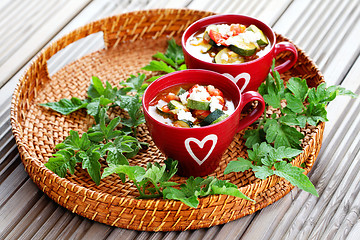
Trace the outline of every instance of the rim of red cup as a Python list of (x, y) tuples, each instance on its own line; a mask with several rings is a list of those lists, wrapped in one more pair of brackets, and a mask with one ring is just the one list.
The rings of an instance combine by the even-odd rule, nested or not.
[[(203, 18), (198, 20), (190, 25), (184, 32), (181, 39), (182, 48), (186, 53), (200, 62), (216, 66), (222, 65), (223, 66), (230, 66), (245, 65), (252, 64), (259, 61), (266, 56), (272, 52), (276, 44), (276, 36), (273, 30), (268, 25), (261, 21), (255, 18), (246, 15), (234, 14), (222, 14), (220, 15), (214, 15)], [(235, 18), (239, 18), (246, 19), (250, 24), (254, 24), (258, 27), (263, 31), (265, 27), (271, 32), (273, 41), (271, 42), (270, 37), (266, 34), (271, 43), (271, 47), (268, 53), (257, 59), (248, 62), (240, 63), (225, 64), (208, 62), (200, 59), (195, 56), (188, 51), (186, 47), (186, 43), (189, 37), (193, 35), (196, 32), (203, 28), (212, 24), (229, 24), (236, 23), (243, 24), (237, 20), (230, 20)]]
[[(176, 129), (180, 129), (186, 131), (202, 131), (200, 130), (211, 128), (220, 124), (233, 120), (235, 113), (239, 108), (241, 104), (242, 95), (238, 86), (231, 80), (225, 76), (219, 73), (213, 71), (201, 69), (188, 69), (179, 71), (169, 73), (159, 78), (150, 84), (145, 91), (142, 97), (142, 106), (145, 113), (154, 121), (162, 125), (167, 128)], [(149, 99), (146, 104), (144, 100), (149, 97), (147, 97), (148, 91), (151, 87), (151, 85), (156, 84), (163, 81), (166, 83), (166, 79), (170, 78), (174, 75), (189, 74), (189, 72), (194, 73), (199, 73), (205, 76), (209, 74), (213, 75), (220, 78), (224, 79), (224, 81), (228, 81), (237, 92), (239, 97), (238, 102), (234, 109), (234, 112), (230, 114), (227, 118), (217, 123), (207, 126), (203, 126), (195, 128), (181, 128), (169, 125), (157, 120), (150, 114), (149, 109), (149, 103), (155, 98)], [(180, 85), (185, 82), (177, 82), (179, 83), (168, 85), (164, 84), (160, 91), (157, 92), (154, 97), (161, 91), (173, 86)], [(209, 85), (217, 86), (216, 84), (212, 84), (209, 80)], [(233, 102), (234, 99), (229, 96)], [(193, 84), (196, 84), (195, 80)]]

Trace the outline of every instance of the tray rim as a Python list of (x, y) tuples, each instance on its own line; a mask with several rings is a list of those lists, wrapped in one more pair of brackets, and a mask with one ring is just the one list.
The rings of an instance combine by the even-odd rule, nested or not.
[[(17, 111), (18, 105), (18, 97), (21, 92), (21, 86), (26, 80), (27, 73), (31, 70), (31, 67), (39, 62), (43, 62), (50, 59), (48, 49), (62, 39), (62, 38), (51, 44), (40, 52), (37, 57), (33, 60), (28, 68), (21, 77), (14, 91), (11, 103), (11, 123), (13, 134), (16, 140), (22, 160), (28, 173), (33, 181), (37, 184), (42, 191), (48, 195), (47, 190), (46, 180), (50, 178), (50, 184), (53, 182), (59, 184), (59, 188), (72, 189), (76, 194), (84, 193), (84, 196), (100, 202), (107, 203), (106, 200), (109, 196), (115, 201), (119, 198), (119, 202), (123, 201), (127, 202), (126, 197), (112, 196), (107, 193), (103, 193), (89, 189), (80, 185), (76, 184), (65, 178), (61, 178), (46, 168), (42, 162), (31, 156), (29, 149), (21, 140), (23, 132), (21, 130), (23, 129), (21, 125), (17, 120), (20, 113)], [(131, 14), (147, 13), (149, 12), (164, 11), (164, 9), (156, 9), (154, 10), (137, 11), (118, 15), (98, 20), (85, 25), (73, 31), (73, 33), (93, 24), (97, 24), (103, 21), (114, 17), (125, 16)], [(183, 204), (172, 200), (156, 199), (157, 200), (130, 199), (131, 202), (135, 201), (139, 205), (146, 201), (159, 202), (165, 202), (175, 206), (178, 205), (180, 209), (186, 209), (187, 206), (182, 206)], [(322, 80), (324, 78), (313, 61), (299, 48), (294, 44), (300, 53), (304, 54), (307, 59), (315, 66), (315, 70), (320, 76)], [(199, 206), (205, 202), (211, 202), (220, 197), (213, 196), (209, 196), (200, 199), (200, 203)], [(52, 198), (55, 202), (80, 215), (83, 215), (76, 210), (76, 208), (70, 209), (66, 207), (66, 201), (62, 203), (60, 199)], [(45, 179), (37, 178), (36, 174), (31, 174), (34, 170), (35, 167), (40, 169), (41, 174), (45, 175)], [(203, 12), (209, 15), (209, 12), (184, 9), (166, 9), (166, 11), (178, 11)], [(321, 139), (325, 123), (321, 123), (316, 127), (320, 132), (320, 137)], [(165, 229), (159, 228), (158, 231), (175, 231), (172, 229)], [(250, 184), (239, 189), (251, 188), (251, 185)], [(269, 179), (277, 176), (270, 176), (266, 180), (273, 181)], [(293, 187), (291, 187), (282, 197), (286, 195)], [(312, 143), (307, 145), (308, 148), (315, 140), (311, 139)], [(89, 219), (96, 220), (96, 215)], [(190, 226), (186, 229), (197, 229)], [(51, 53), (54, 54), (61, 49), (56, 50)], [(127, 229), (140, 230), (137, 228), (130, 228)], [(311, 170), (312, 165), (307, 171), (307, 172)], [(149, 230), (154, 232), (155, 229)], [(317, 156), (318, 152), (314, 152)], [(227, 199), (232, 198), (228, 196)], [(283, 37), (290, 42), (287, 38)], [(83, 57), (89, 56), (88, 54)], [(30, 104), (30, 100), (27, 104)], [(227, 222), (232, 220), (229, 219)], [(123, 226), (121, 227), (128, 228)]]

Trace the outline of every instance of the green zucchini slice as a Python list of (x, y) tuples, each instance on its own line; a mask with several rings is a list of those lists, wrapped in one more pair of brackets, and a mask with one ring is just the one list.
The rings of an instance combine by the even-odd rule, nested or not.
[(232, 51), (227, 48), (224, 48), (216, 54), (215, 59), (215, 63), (224, 64), (241, 63), (243, 63), (245, 59), (238, 54)]
[[(221, 118), (223, 118), (221, 117), (225, 115), (227, 116), (224, 112), (218, 109), (216, 109), (216, 110), (210, 113), (200, 124), (202, 126), (207, 126), (221, 121), (222, 119), (218, 121), (217, 120)], [(224, 120), (226, 118), (225, 116)], [(218, 122), (215, 122), (216, 121)]]
[(260, 33), (260, 37), (261, 36), (259, 40), (257, 40), (257, 44), (260, 46), (265, 46), (269, 44), (268, 40), (264, 33), (256, 26), (255, 25), (251, 25), (245, 30), (250, 31), (251, 31), (255, 33)]
[(172, 100), (167, 104), (170, 110), (181, 109), (186, 109), (186, 106), (184, 105), (180, 102), (175, 100)]
[(157, 106), (156, 105), (156, 109), (159, 114), (165, 117), (171, 117), (175, 114), (174, 113), (170, 111), (168, 112), (164, 112), (161, 107)]
[(210, 108), (210, 102), (208, 101), (199, 101), (191, 99), (187, 99), (187, 107), (191, 109), (200, 110), (209, 110)]
[(179, 92), (178, 91), (177, 96), (179, 96), (185, 93), (186, 91), (186, 90), (180, 87)]
[(176, 127), (186, 128), (190, 128), (193, 127), (193, 123), (191, 121), (183, 120), (178, 120), (174, 122), (173, 121), (173, 125)]
[(251, 43), (247, 43), (241, 38), (237, 38), (235, 43), (229, 46), (229, 49), (238, 54), (242, 56), (251, 56), (256, 53), (257, 49), (257, 45), (255, 43), (249, 42)]

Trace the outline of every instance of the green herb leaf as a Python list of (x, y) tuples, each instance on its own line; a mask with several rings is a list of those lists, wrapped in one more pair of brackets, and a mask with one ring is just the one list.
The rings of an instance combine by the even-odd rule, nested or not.
[(58, 149), (70, 149), (76, 151), (82, 150), (85, 151), (90, 147), (91, 143), (88, 137), (87, 133), (84, 133), (80, 140), (79, 133), (76, 131), (70, 130), (70, 134), (63, 142), (56, 145), (55, 148)]
[(273, 172), (278, 176), (282, 177), (289, 181), (292, 185), (296, 186), (318, 197), (319, 196), (314, 186), (306, 175), (303, 174), (304, 170), (300, 168), (296, 167), (289, 163), (283, 161), (274, 164), (276, 170)]
[(286, 86), (288, 90), (290, 90), (294, 95), (294, 96), (302, 102), (304, 102), (307, 96), (309, 89), (307, 83), (305, 79), (302, 80), (301, 78), (290, 78)]
[(232, 172), (243, 172), (252, 168), (253, 167), (253, 163), (252, 165), (251, 161), (239, 157), (237, 161), (230, 161), (227, 166), (225, 170), (224, 169), (224, 174), (228, 174)]
[(70, 173), (74, 175), (75, 164), (76, 166), (76, 161), (74, 157), (74, 151), (70, 149), (71, 150), (60, 150), (56, 153), (52, 155), (56, 158), (50, 158), (46, 164), (45, 162), (45, 165), (48, 169), (52, 171), (62, 178), (66, 176), (67, 171), (69, 168)]
[(101, 157), (100, 153), (96, 150), (100, 147), (95, 145), (90, 148), (85, 152), (82, 152), (80, 156), (82, 159), (82, 165), (83, 169), (87, 169), (87, 171), (94, 182), (98, 185), (100, 184), (101, 175), (100, 171), (101, 165), (99, 162), (99, 160)]
[(157, 71), (169, 73), (177, 71), (175, 69), (167, 65), (165, 62), (153, 60), (153, 61), (150, 62), (150, 64), (142, 68), (143, 70), (150, 71)]
[(71, 100), (67, 99), (62, 99), (58, 102), (51, 102), (39, 104), (41, 106), (48, 107), (55, 111), (56, 111), (64, 115), (67, 115), (73, 112), (83, 108), (86, 108), (88, 104), (88, 101), (86, 100), (82, 100), (78, 98), (74, 97), (72, 97)]
[(281, 146), (296, 148), (301, 149), (300, 145), (300, 141), (304, 136), (303, 134), (299, 132), (296, 128), (283, 124), (274, 119), (268, 119), (265, 124), (266, 139), (268, 143), (274, 143), (274, 147), (277, 148)]

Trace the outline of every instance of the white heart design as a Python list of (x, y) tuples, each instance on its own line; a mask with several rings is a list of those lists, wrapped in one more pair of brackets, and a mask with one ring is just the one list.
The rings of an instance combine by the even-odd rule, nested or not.
[[(214, 149), (218, 139), (217, 135), (213, 134), (211, 134), (207, 136), (202, 140), (200, 142), (198, 139), (191, 137), (186, 139), (185, 141), (185, 145), (186, 149), (192, 158), (200, 165), (210, 156), (213, 150)], [(200, 159), (196, 157), (190, 146), (190, 142), (194, 142), (201, 148), (203, 148), (206, 142), (209, 141), (210, 139), (213, 143), (212, 146), (210, 150), (207, 154), (204, 159), (200, 160)]]
[(237, 84), (238, 81), (242, 78), (246, 79), (245, 80), (245, 82), (240, 91), (242, 93), (245, 88), (246, 88), (250, 81), (251, 77), (249, 73), (248, 73), (245, 72), (240, 74), (235, 77), (234, 78), (231, 74), (227, 73), (223, 73), (222, 75), (226, 76), (228, 78), (233, 81), (233, 82)]

